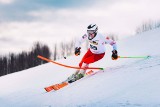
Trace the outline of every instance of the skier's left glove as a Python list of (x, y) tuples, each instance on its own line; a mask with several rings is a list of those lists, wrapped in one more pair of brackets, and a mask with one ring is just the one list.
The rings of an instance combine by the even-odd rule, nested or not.
[(118, 58), (118, 54), (117, 50), (113, 50), (112, 53), (112, 60), (117, 60)]
[(81, 50), (80, 52), (81, 47), (76, 47), (75, 50), (75, 54), (76, 56), (80, 55)]

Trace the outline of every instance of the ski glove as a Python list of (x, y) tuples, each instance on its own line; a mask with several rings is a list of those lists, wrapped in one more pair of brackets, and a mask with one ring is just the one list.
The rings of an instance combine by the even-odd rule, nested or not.
[(117, 50), (113, 50), (112, 53), (112, 60), (117, 60), (118, 58), (118, 54)]
[(76, 47), (75, 50), (75, 54), (76, 56), (80, 55), (80, 51), (81, 47)]

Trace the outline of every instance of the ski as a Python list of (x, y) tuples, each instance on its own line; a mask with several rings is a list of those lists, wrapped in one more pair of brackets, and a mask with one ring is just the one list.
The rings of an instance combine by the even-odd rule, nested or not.
[(55, 91), (60, 89), (68, 85), (68, 82), (63, 82), (59, 84), (56, 84), (43, 88), (47, 91), (45, 92), (51, 92), (49, 91), (55, 90)]
[(90, 71), (86, 73), (84, 77), (80, 79), (73, 82), (71, 82), (65, 81), (58, 84), (56, 84), (43, 88), (47, 91), (46, 92), (54, 91), (52, 90), (56, 91), (61, 89), (70, 84), (78, 81), (82, 79), (86, 78), (90, 76), (92, 76), (98, 73), (103, 72), (103, 70), (97, 71), (98, 72), (93, 72), (91, 69)]

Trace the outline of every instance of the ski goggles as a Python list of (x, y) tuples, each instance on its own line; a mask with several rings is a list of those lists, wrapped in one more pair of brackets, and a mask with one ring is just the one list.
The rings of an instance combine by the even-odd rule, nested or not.
[(93, 30), (87, 30), (88, 35), (89, 34), (92, 34), (96, 32)]

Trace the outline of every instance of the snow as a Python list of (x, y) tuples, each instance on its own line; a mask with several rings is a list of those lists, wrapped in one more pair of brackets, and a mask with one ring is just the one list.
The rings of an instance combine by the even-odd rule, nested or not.
[[(90, 77), (82, 79), (58, 91), (54, 91), (47, 93), (45, 92), (44, 87), (60, 82), (64, 80), (76, 70), (66, 68), (50, 63), (45, 64), (19, 72), (0, 77), (0, 107), (160, 107), (160, 50), (158, 46), (160, 45), (159, 38), (160, 40), (160, 29), (156, 29), (151, 31), (145, 32), (125, 39), (117, 42), (119, 55), (124, 56), (142, 56), (151, 55), (151, 58), (143, 59), (121, 58), (115, 61), (110, 59), (112, 46), (106, 45), (107, 49), (105, 57), (100, 61), (90, 65), (92, 67), (103, 67), (106, 69), (102, 72)], [(71, 56), (66, 59), (58, 60), (58, 62), (69, 65), (77, 66), (79, 62), (83, 55), (79, 56)]]

